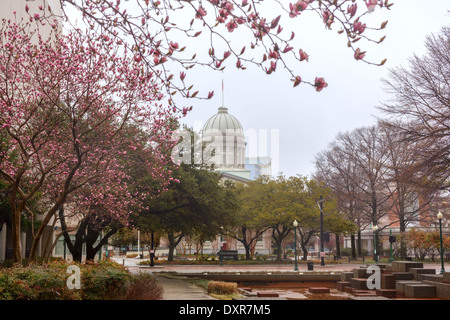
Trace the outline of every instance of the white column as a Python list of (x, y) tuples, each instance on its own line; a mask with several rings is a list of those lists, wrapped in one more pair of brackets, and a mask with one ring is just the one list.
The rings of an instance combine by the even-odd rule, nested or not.
[(22, 258), (25, 258), (26, 250), (26, 233), (21, 233), (21, 238), (20, 236), (21, 240), (20, 240), (21, 242), (22, 254)]
[(6, 239), (7, 227), (6, 223), (4, 223), (0, 232), (0, 261), (4, 261), (6, 257)]
[(370, 238), (368, 241), (367, 239), (368, 247), (368, 253), (369, 255), (373, 254), (372, 244), (372, 240)]

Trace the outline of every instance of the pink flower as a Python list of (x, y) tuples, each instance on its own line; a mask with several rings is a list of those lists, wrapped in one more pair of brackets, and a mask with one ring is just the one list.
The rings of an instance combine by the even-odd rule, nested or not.
[(283, 53), (286, 53), (292, 50), (294, 48), (290, 46), (286, 46), (286, 47), (283, 51)]
[(271, 68), (269, 68), (273, 71), (277, 70), (276, 69), (277, 64), (276, 61), (271, 61), (270, 64), (271, 64)]
[(306, 60), (307, 62), (309, 58), (308, 54), (301, 49), (299, 50), (300, 60), (301, 61)]
[(224, 54), (224, 58), (222, 59), (224, 59), (228, 58), (231, 54), (231, 52), (230, 51), (226, 51)]
[(301, 78), (300, 76), (296, 76), (296, 78), (294, 80), (294, 87), (298, 86), (301, 82)]
[(269, 51), (269, 58), (278, 59), (279, 56), (277, 51), (272, 51), (270, 48)]
[(41, 16), (37, 13), (36, 13), (33, 15), (34, 19), (39, 19), (40, 17)]
[(324, 10), (323, 11), (323, 21), (329, 28), (333, 22), (333, 16), (331, 12), (327, 9), (326, 9)]
[(229, 21), (226, 25), (227, 28), (229, 32), (233, 32), (238, 26), (234, 19), (233, 19)]
[(196, 13), (195, 18), (200, 19), (204, 16), (206, 16), (207, 12), (206, 11), (203, 7), (199, 7), (199, 8)]
[(352, 17), (356, 14), (357, 8), (357, 4), (355, 3), (353, 4), (349, 6), (348, 5), (347, 12), (348, 13), (350, 14), (350, 17)]
[(360, 60), (364, 58), (365, 54), (365, 52), (363, 52), (359, 49), (361, 48), (357, 48), (355, 52), (354, 56), (356, 60)]
[(360, 33), (358, 34), (362, 34), (364, 31), (366, 27), (366, 24), (362, 24), (361, 22), (357, 21), (356, 20), (353, 24), (353, 27), (354, 31)]
[(212, 91), (208, 93), (208, 99), (211, 99), (214, 95), (214, 91)]
[(234, 6), (233, 5), (230, 1), (226, 1), (224, 5), (225, 11), (226, 9), (229, 13), (230, 12), (234, 10)]
[(306, 9), (308, 5), (308, 1), (299, 0), (296, 4), (297, 7), (299, 11), (302, 11)]
[(366, 5), (368, 9), (369, 12), (373, 12), (375, 9), (377, 5), (378, 0), (368, 0), (367, 2), (366, 0)]
[(184, 72), (180, 72), (180, 79), (183, 81), (185, 79), (186, 75), (186, 73)]
[(300, 14), (299, 13), (296, 5), (291, 3), (289, 5), (290, 11), (289, 15), (291, 18), (295, 18), (295, 17)]
[(319, 92), (324, 88), (328, 86), (328, 85), (323, 78), (320, 78), (316, 77), (315, 80), (314, 87), (315, 87), (317, 92)]

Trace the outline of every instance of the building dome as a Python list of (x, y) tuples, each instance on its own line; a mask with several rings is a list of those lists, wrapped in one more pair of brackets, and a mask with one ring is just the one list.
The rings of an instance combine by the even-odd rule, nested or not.
[(203, 135), (208, 134), (220, 132), (224, 133), (225, 132), (230, 130), (234, 130), (236, 134), (243, 134), (243, 128), (241, 124), (236, 117), (228, 113), (228, 108), (220, 107), (217, 114), (216, 114), (207, 120), (203, 128)]
[(218, 170), (241, 169), (245, 167), (245, 137), (242, 125), (235, 117), (228, 113), (228, 108), (220, 107), (217, 113), (207, 120), (203, 128), (202, 137), (205, 148), (204, 153), (204, 159), (215, 164), (215, 166)]

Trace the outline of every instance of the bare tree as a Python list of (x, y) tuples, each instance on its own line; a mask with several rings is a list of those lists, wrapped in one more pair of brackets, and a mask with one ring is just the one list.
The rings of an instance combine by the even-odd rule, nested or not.
[[(352, 216), (350, 216), (358, 227), (358, 253), (361, 254), (360, 237), (360, 231), (370, 224), (376, 225), (390, 212), (392, 204), (391, 200), (392, 194), (386, 186), (388, 154), (384, 144), (385, 144), (378, 126), (369, 126), (355, 129), (351, 132), (340, 133), (330, 147), (326, 160), (333, 170), (341, 185), (335, 184), (335, 188), (339, 188), (340, 192), (341, 205), (341, 209), (346, 206), (348, 211)], [(382, 226), (381, 229), (387, 226)]]
[(335, 146), (331, 145), (330, 149), (322, 152), (317, 155), (315, 160), (316, 170), (314, 177), (317, 180), (322, 182), (334, 192), (337, 202), (338, 211), (343, 213), (347, 219), (355, 223), (358, 230), (358, 242), (356, 242), (355, 234), (351, 234), (351, 244), (352, 258), (356, 260), (357, 250), (359, 255), (361, 255), (361, 219), (360, 210), (358, 210), (357, 185), (355, 180), (357, 176), (354, 172), (355, 168), (355, 163)]
[[(437, 186), (420, 180), (415, 179), (416, 173), (417, 161), (415, 155), (420, 152), (423, 144), (419, 143), (408, 142), (405, 138), (405, 133), (390, 125), (385, 125), (381, 123), (380, 127), (388, 157), (385, 181), (385, 186), (388, 193), (393, 195), (391, 199), (392, 203), (391, 210), (391, 223), (399, 223), (399, 232), (404, 233), (407, 227), (416, 223), (427, 221), (429, 218), (429, 205), (438, 188)], [(404, 243), (401, 243), (400, 254), (402, 258), (406, 257), (406, 247)]]
[(393, 99), (379, 107), (388, 117), (384, 122), (398, 129), (404, 133), (406, 142), (421, 143), (421, 151), (414, 156), (418, 161), (415, 168), (416, 173), (415, 180), (424, 180), (432, 184), (439, 185), (441, 189), (448, 189), (450, 185), (450, 89), (450, 27), (443, 27), (439, 35), (431, 35), (427, 37), (425, 44), (427, 51), (423, 58), (416, 55), (409, 59), (409, 69), (402, 67), (397, 67), (390, 70), (389, 79), (382, 80), (386, 86), (386, 91), (392, 95)]

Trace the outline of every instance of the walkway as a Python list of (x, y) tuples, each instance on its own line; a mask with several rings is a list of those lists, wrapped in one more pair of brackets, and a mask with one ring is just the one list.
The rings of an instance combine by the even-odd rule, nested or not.
[(217, 300), (205, 293), (203, 289), (196, 286), (185, 281), (177, 279), (170, 279), (165, 277), (156, 276), (158, 283), (162, 285), (163, 289), (163, 300)]

